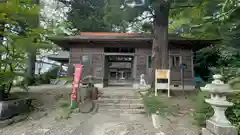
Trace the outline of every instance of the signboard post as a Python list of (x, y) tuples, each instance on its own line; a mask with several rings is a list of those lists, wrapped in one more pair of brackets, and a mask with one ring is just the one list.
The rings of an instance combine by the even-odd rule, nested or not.
[(181, 75), (182, 85), (182, 91), (184, 95), (184, 88), (185, 90), (184, 86), (185, 88), (184, 76), (184, 72), (187, 67), (186, 64), (182, 63), (183, 64), (180, 64)]
[(168, 97), (170, 97), (170, 70), (166, 70), (156, 69), (155, 72), (155, 96), (158, 96), (157, 90), (160, 89), (160, 90), (167, 89), (168, 91)]
[(79, 81), (81, 80), (81, 76), (83, 68), (83, 65), (82, 64), (78, 64), (76, 65), (75, 66), (75, 70), (74, 75), (73, 86), (71, 96), (71, 108), (76, 108), (77, 106), (77, 91), (79, 87)]

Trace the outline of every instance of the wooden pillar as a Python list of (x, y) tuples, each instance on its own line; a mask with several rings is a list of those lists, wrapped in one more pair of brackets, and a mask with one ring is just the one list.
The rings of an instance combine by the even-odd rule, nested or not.
[(69, 56), (69, 60), (67, 72), (68, 72), (68, 76), (73, 76), (74, 71), (74, 67), (72, 61), (72, 52), (71, 54), (72, 50), (70, 47)]
[(137, 76), (136, 75), (137, 71), (136, 73), (137, 69), (137, 56), (135, 55), (133, 59), (133, 74), (132, 72), (133, 79), (133, 83), (136, 83)]

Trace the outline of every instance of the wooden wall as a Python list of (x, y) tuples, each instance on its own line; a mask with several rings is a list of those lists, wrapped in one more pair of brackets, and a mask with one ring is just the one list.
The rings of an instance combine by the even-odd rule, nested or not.
[[(91, 62), (86, 66), (84, 68), (84, 76), (88, 74), (92, 74), (95, 76), (104, 78), (104, 63), (105, 59), (104, 54), (104, 48), (90, 47), (86, 48), (88, 47), (81, 48), (76, 46), (76, 47), (71, 48), (70, 53), (71, 51), (70, 59), (70, 63), (77, 64), (82, 63), (82, 56), (89, 56), (90, 59), (91, 57)], [(149, 85), (152, 81), (152, 76), (151, 78), (152, 73), (152, 69), (148, 67), (148, 56), (151, 56), (151, 48), (136, 48), (135, 51), (134, 63), (135, 63), (133, 67), (133, 78), (138, 82), (139, 82), (141, 73), (146, 75), (145, 77)], [(185, 71), (185, 84), (188, 85), (193, 84), (193, 75), (192, 50), (188, 49), (171, 48), (169, 53), (170, 57), (172, 55), (181, 56), (181, 61), (187, 65), (187, 69)], [(174, 68), (176, 69), (171, 69), (171, 83), (175, 85), (181, 85), (181, 73), (179, 68)]]
[(83, 64), (85, 65), (84, 70), (84, 76), (91, 74), (94, 76), (99, 77), (103, 77), (104, 73), (104, 53), (104, 49), (102, 48), (88, 48), (72, 47), (70, 51), (71, 53), (70, 58), (70, 62), (73, 64), (77, 64), (82, 63), (82, 56), (89, 56), (90, 60), (91, 59), (89, 64)]
[[(151, 49), (149, 48), (137, 48), (135, 52), (136, 52), (135, 56), (136, 62), (136, 69), (137, 69), (135, 78), (138, 82), (140, 80), (140, 76), (141, 74), (145, 74), (146, 75), (145, 77), (148, 83), (150, 84), (152, 81), (152, 68), (147, 68), (149, 67), (148, 62), (148, 56), (151, 56)], [(186, 64), (187, 66), (187, 68), (184, 73), (185, 73), (184, 76), (185, 83), (186, 85), (190, 85), (193, 84), (193, 66), (192, 59), (193, 53), (192, 55), (192, 50), (188, 49), (172, 48), (171, 48), (169, 52), (169, 56), (180, 56), (181, 62)], [(181, 85), (181, 75), (180, 68), (172, 68), (171, 71), (171, 83), (175, 85)]]

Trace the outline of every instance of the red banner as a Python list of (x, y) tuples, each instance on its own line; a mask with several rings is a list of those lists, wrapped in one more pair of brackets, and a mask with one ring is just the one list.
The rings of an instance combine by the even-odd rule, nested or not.
[(78, 87), (79, 83), (80, 79), (81, 81), (81, 76), (83, 68), (83, 65), (82, 64), (79, 64), (75, 65), (74, 79), (73, 82), (72, 95), (71, 94), (72, 100), (76, 100), (77, 98), (77, 90), (79, 86)]

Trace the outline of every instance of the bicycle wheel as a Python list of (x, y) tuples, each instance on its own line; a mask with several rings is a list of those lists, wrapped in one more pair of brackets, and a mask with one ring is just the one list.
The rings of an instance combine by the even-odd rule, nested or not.
[(79, 103), (78, 108), (79, 106), (79, 112), (84, 113), (88, 113), (92, 112), (95, 106), (94, 102), (90, 99), (86, 99), (88, 100), (83, 101), (85, 102)]

